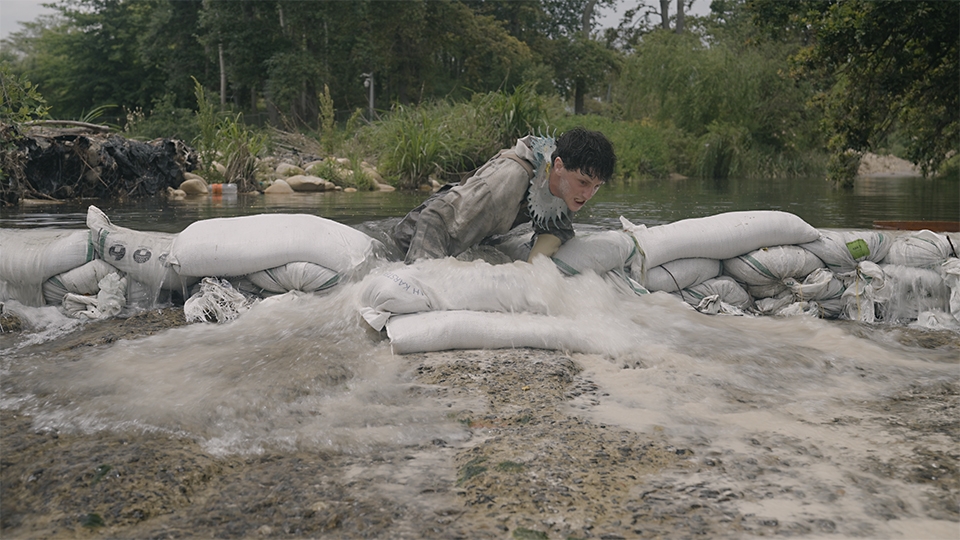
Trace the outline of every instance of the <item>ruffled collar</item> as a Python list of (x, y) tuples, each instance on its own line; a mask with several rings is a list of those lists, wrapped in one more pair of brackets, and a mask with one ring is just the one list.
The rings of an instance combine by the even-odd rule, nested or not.
[(540, 229), (546, 229), (553, 225), (558, 225), (563, 215), (568, 212), (568, 208), (562, 199), (553, 195), (549, 188), (549, 179), (552, 166), (551, 157), (556, 147), (555, 139), (551, 137), (531, 137), (526, 138), (524, 145), (529, 147), (533, 155), (534, 174), (530, 181), (530, 186), (528, 192), (528, 209), (532, 220)]

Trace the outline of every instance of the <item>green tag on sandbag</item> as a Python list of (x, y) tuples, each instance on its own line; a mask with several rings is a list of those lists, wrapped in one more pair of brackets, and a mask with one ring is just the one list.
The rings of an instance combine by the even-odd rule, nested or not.
[(846, 244), (846, 245), (852, 257), (856, 260), (870, 256), (870, 250), (866, 242), (862, 239), (857, 239)]

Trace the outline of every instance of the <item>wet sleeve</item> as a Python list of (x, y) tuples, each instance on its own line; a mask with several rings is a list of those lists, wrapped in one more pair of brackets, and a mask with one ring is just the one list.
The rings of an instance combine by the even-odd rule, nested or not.
[(488, 163), (472, 177), (428, 205), (421, 213), (405, 261), (409, 263), (422, 258), (435, 258), (458, 255), (491, 235), (507, 233), (513, 225), (524, 199), (529, 178), (524, 168), (512, 160), (499, 159)]

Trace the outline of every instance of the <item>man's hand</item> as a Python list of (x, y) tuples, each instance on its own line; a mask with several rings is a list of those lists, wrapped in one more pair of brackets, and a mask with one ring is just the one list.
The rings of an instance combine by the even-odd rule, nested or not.
[(551, 258), (559, 249), (561, 245), (561, 241), (559, 237), (548, 234), (539, 234), (534, 245), (531, 249), (528, 259), (528, 262), (532, 262), (537, 255), (544, 255)]

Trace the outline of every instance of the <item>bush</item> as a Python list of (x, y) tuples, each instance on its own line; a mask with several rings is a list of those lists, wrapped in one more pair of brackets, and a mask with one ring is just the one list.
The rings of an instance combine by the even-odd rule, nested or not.
[(127, 121), (124, 130), (128, 133), (129, 137), (142, 140), (151, 140), (159, 138), (173, 138), (185, 141), (193, 141), (199, 134), (199, 128), (196, 116), (193, 110), (175, 107), (175, 94), (166, 94), (153, 102), (153, 107), (147, 116), (139, 108), (132, 111), (126, 111), (126, 117)]
[(433, 176), (442, 181), (458, 181), (463, 173), (476, 169), (499, 150), (513, 146), (517, 138), (548, 129), (548, 102), (528, 86), (522, 86), (512, 93), (497, 92), (477, 95), (468, 103), (455, 103), (444, 101), (423, 104), (416, 108), (397, 105), (385, 119), (366, 128), (355, 140), (368, 149), (382, 149), (376, 154), (381, 173), (390, 178), (401, 188), (416, 188)]
[(674, 147), (683, 147), (686, 143), (681, 132), (669, 124), (660, 125), (649, 120), (639, 121), (618, 121), (594, 115), (560, 117), (555, 121), (554, 126), (559, 134), (578, 125), (588, 129), (603, 132), (613, 145), (617, 156), (616, 178), (627, 181), (645, 178), (664, 178), (677, 169), (678, 164)]

